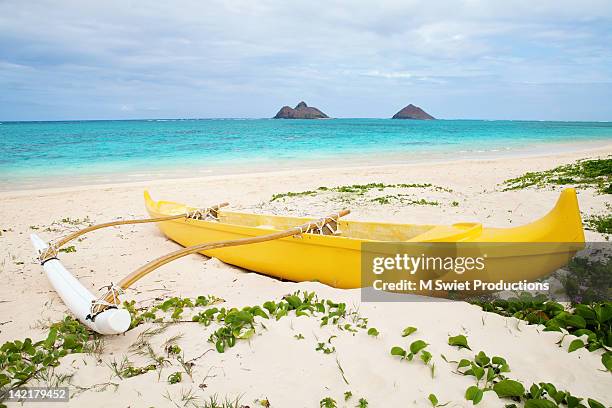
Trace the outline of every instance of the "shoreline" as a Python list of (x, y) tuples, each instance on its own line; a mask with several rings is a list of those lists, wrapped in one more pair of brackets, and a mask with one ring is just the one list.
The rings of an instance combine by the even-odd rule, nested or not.
[[(5, 184), (8, 188), (0, 187), (0, 198), (24, 194), (68, 191), (74, 189), (78, 190), (96, 188), (143, 186), (167, 183), (212, 180), (219, 178), (246, 177), (268, 175), (273, 176), (291, 173), (296, 171), (301, 172), (337, 171), (358, 170), (366, 168), (375, 169), (391, 167), (432, 166), (464, 162), (468, 163), (472, 162), (519, 159), (555, 156), (573, 156), (583, 154), (612, 153), (612, 142), (594, 141), (591, 146), (585, 146), (585, 142), (555, 143), (538, 145), (536, 149), (530, 148), (522, 150), (509, 150), (501, 152), (482, 152), (485, 154), (454, 158), (449, 157), (450, 153), (444, 158), (431, 155), (409, 162), (403, 160), (396, 162), (392, 161), (381, 164), (377, 163), (389, 158), (382, 155), (370, 160), (349, 165), (338, 165), (338, 159), (322, 160), (307, 160), (293, 167), (284, 167), (279, 169), (258, 166), (252, 163), (241, 166), (223, 165), (213, 169), (202, 169), (196, 170), (190, 167), (185, 167), (169, 177), (167, 171), (155, 174), (161, 170), (157, 170), (145, 175), (144, 179), (138, 180), (129, 180), (118, 182), (109, 182), (108, 178), (115, 177), (129, 177), (133, 171), (128, 171), (71, 177), (56, 177), (57, 181), (53, 183), (47, 179), (38, 181), (38, 185), (23, 184), (16, 181)], [(554, 146), (558, 149), (543, 151), (543, 147)], [(206, 173), (196, 176), (189, 176), (188, 172)], [(69, 187), (60, 186), (69, 181), (73, 184)], [(356, 161), (344, 156), (341, 160)], [(91, 182), (91, 178), (102, 178), (98, 181)], [(222, 172), (215, 173), (215, 169)], [(85, 180), (78, 182), (78, 178)], [(226, 171), (231, 169), (235, 171)]]

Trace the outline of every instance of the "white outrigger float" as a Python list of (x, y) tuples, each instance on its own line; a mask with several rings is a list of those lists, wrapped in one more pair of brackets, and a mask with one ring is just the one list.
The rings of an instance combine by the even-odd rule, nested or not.
[[(51, 257), (40, 262), (41, 263), (50, 282), (65, 304), (75, 317), (90, 329), (98, 333), (107, 335), (124, 333), (130, 327), (131, 321), (130, 313), (125, 309), (121, 309), (114, 305), (108, 305), (108, 308), (96, 314), (92, 310), (101, 300), (96, 297), (77, 280), (62, 264), (56, 257)], [(32, 243), (39, 255), (44, 253), (51, 247), (34, 233), (30, 237)]]

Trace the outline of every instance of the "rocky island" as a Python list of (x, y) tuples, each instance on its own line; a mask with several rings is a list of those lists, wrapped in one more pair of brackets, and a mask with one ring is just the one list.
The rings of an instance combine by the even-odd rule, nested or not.
[(403, 119), (424, 120), (434, 120), (435, 118), (427, 113), (419, 107), (412, 104), (409, 104), (394, 115), (393, 115), (392, 119)]
[(320, 119), (329, 118), (325, 113), (314, 107), (310, 107), (304, 102), (302, 101), (294, 108), (287, 106), (282, 107), (279, 111), (274, 117), (274, 119)]

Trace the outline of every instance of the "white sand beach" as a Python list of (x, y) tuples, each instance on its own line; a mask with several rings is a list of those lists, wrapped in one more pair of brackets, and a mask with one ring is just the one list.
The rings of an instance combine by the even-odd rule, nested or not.
[[(162, 327), (155, 323), (145, 323), (123, 335), (105, 337), (100, 354), (68, 354), (54, 372), (74, 374), (69, 380), (73, 398), (64, 407), (137, 407), (194, 406), (215, 395), (221, 400), (239, 398), (242, 406), (257, 407), (266, 399), (272, 407), (317, 407), (324, 397), (334, 398), (340, 406), (355, 407), (359, 398), (367, 399), (370, 407), (431, 406), (427, 398), (431, 392), (449, 407), (473, 406), (463, 395), (475, 379), (455, 373), (456, 364), (443, 361), (441, 354), (451, 361), (471, 357), (480, 350), (506, 358), (511, 369), (510, 376), (528, 386), (535, 382), (550, 382), (574, 395), (595, 398), (608, 406), (612, 405), (611, 374), (602, 370), (601, 351), (590, 353), (584, 348), (568, 354), (567, 348), (572, 336), (563, 339), (564, 348), (556, 345), (563, 335), (518, 320), (482, 312), (479, 307), (462, 302), (361, 303), (359, 290), (339, 290), (315, 282), (301, 283), (286, 282), (253, 273), (198, 255), (192, 255), (161, 268), (135, 285), (123, 297), (143, 307), (169, 296), (214, 295), (225, 300), (224, 308), (259, 305), (299, 290), (316, 292), (318, 297), (346, 303), (381, 333), (376, 338), (363, 331), (352, 333), (332, 325), (321, 327), (317, 318), (291, 315), (280, 320), (265, 320), (251, 340), (242, 340), (221, 354), (207, 340), (215, 327), (188, 322), (173, 324), (146, 338), (157, 354), (164, 355), (164, 343), (175, 336), (186, 361), (193, 360), (193, 372), (177, 384), (168, 384), (167, 375), (183, 369), (174, 358), (165, 367), (131, 378), (119, 379), (109, 367), (127, 357), (136, 367), (150, 364), (150, 358), (131, 347), (145, 331)], [(45, 337), (50, 323), (60, 320), (69, 312), (49, 284), (29, 242), (29, 234), (35, 232), (48, 241), (84, 226), (83, 219), (95, 223), (119, 219), (145, 218), (142, 191), (147, 188), (154, 198), (182, 202), (202, 207), (225, 201), (238, 210), (318, 217), (349, 206), (349, 219), (360, 220), (447, 224), (474, 221), (497, 227), (520, 225), (539, 218), (553, 207), (561, 188), (532, 188), (503, 192), (500, 183), (529, 171), (545, 170), (583, 158), (605, 157), (612, 154), (612, 145), (588, 150), (516, 158), (510, 157), (425, 164), (297, 170), (130, 183), (1, 192), (0, 197), (0, 263), (0, 342), (28, 337), (38, 340)], [(99, 230), (74, 243), (77, 252), (60, 254), (62, 262), (82, 283), (95, 292), (150, 260), (180, 247), (164, 237), (153, 223)], [(273, 194), (311, 190), (320, 187), (369, 183), (430, 183), (448, 188), (453, 192), (422, 189), (411, 191), (415, 199), (438, 201), (439, 205), (406, 205), (393, 201), (387, 204), (358, 199), (336, 200), (324, 194), (270, 200)], [(405, 347), (416, 338), (427, 342), (436, 368), (432, 378), (430, 368), (420, 361), (402, 361), (388, 352), (394, 345)], [(582, 216), (604, 213), (610, 197), (587, 188), (578, 190)], [(448, 346), (448, 337), (461, 334), (466, 336), (473, 351)], [(479, 407), (499, 407), (505, 404), (493, 392), (487, 392)], [(316, 350), (319, 341), (336, 348), (329, 355)], [(588, 241), (603, 241), (605, 236), (592, 231), (585, 231)], [(412, 325), (418, 330), (408, 338), (401, 338), (402, 329)], [(346, 390), (354, 396), (344, 401)]]

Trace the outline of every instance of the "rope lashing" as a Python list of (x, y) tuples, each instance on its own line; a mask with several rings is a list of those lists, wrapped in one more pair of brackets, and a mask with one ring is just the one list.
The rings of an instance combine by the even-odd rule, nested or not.
[[(305, 230), (303, 230), (303, 226), (297, 227), (300, 231), (300, 235), (306, 233), (321, 235), (337, 235), (341, 234), (338, 219), (342, 216), (339, 212), (338, 214), (316, 220), (309, 224)], [(327, 229), (328, 233), (324, 230)]]
[[(90, 308), (90, 312), (86, 318), (94, 322), (96, 316), (100, 313), (110, 308), (116, 308), (120, 303), (119, 295), (124, 294), (124, 290), (120, 287), (111, 282), (111, 284), (100, 288), (108, 290), (100, 297), (98, 299), (92, 300)], [(112, 299), (111, 301), (107, 301), (106, 299)]]
[(47, 247), (43, 250), (39, 252), (38, 259), (38, 260), (42, 266), (43, 265), (48, 261), (53, 259), (57, 259), (58, 254), (59, 250), (57, 245), (51, 242), (50, 242)]
[(210, 207), (208, 208), (202, 208), (194, 209), (193, 211), (189, 211), (185, 213), (185, 217), (189, 219), (200, 220), (219, 221), (218, 216), (218, 209)]

